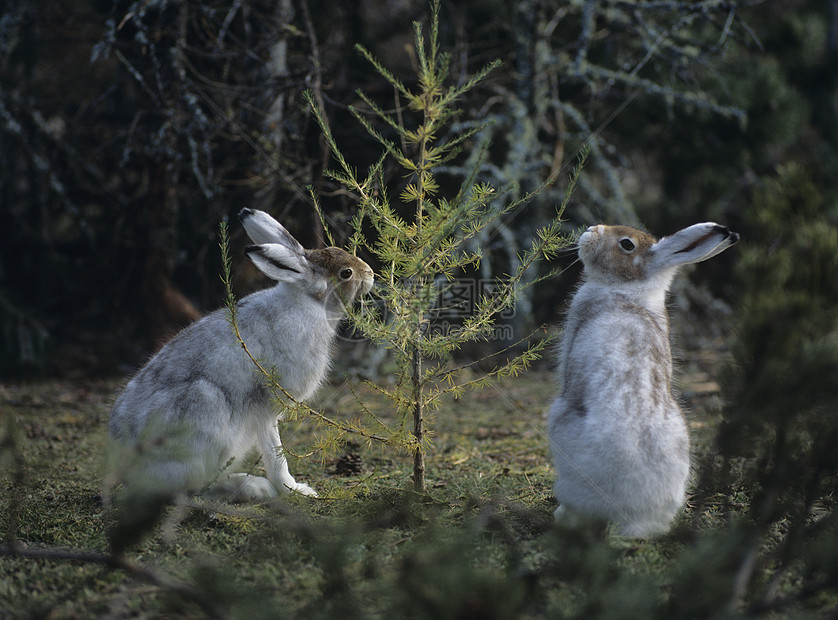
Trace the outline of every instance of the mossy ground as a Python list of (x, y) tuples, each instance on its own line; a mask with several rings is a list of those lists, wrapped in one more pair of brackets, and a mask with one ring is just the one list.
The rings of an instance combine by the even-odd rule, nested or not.
[[(311, 455), (291, 459), (292, 474), (316, 487), (321, 498), (289, 497), (270, 505), (238, 506), (196, 500), (167, 510), (160, 525), (126, 554), (131, 561), (196, 588), (209, 602), (204, 607), (164, 587), (150, 584), (124, 571), (93, 563), (0, 556), (0, 607), (3, 617), (87, 618), (92, 617), (178, 618), (211, 615), (254, 618), (361, 617), (477, 618), (540, 617), (638, 617), (667, 606), (685, 564), (680, 558), (692, 539), (687, 531), (718, 526), (711, 504), (697, 520), (688, 505), (669, 535), (653, 541), (626, 540), (595, 528), (567, 532), (553, 525), (552, 470), (545, 432), (545, 415), (556, 386), (548, 371), (534, 371), (456, 400), (447, 400), (431, 423), (435, 435), (427, 459), (427, 494), (419, 497), (411, 491), (411, 457), (364, 446), (346, 446), (352, 457)], [(57, 381), (0, 386), (3, 419), (11, 421), (25, 465), (15, 535), (29, 547), (107, 552), (107, 529), (111, 521), (101, 497), (108, 410), (122, 382), (95, 381), (82, 384)], [(719, 420), (719, 398), (697, 355), (683, 365), (681, 387), (693, 431), (695, 458), (703, 459)], [(346, 387), (335, 383), (320, 391), (318, 402), (334, 417), (354, 415), (356, 399)], [(283, 440), (291, 451), (301, 452), (314, 443), (315, 428), (307, 420), (284, 425)], [(0, 528), (8, 530), (15, 485), (12, 473), (0, 476)], [(387, 417), (389, 405), (361, 385), (355, 389), (378, 416)], [(8, 449), (3, 455), (4, 472), (15, 470)]]

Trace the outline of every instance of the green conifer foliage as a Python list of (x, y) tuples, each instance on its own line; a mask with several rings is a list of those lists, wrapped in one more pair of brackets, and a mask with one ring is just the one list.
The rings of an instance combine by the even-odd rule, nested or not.
[[(809, 171), (800, 166), (788, 165), (756, 191), (748, 216), (737, 275), (741, 292), (737, 341), (734, 348), (735, 364), (727, 379), (730, 402), (717, 440), (721, 458), (707, 471), (699, 488), (706, 495), (714, 488), (729, 498), (728, 517), (742, 520), (731, 498), (737, 496), (747, 505), (746, 520), (730, 530), (740, 554), (735, 567), (733, 602), (745, 601), (762, 610), (810, 599), (823, 587), (835, 586), (838, 573), (821, 560), (838, 552), (833, 494), (838, 480), (838, 311), (838, 209), (814, 183)], [(802, 574), (789, 591), (784, 591), (788, 574), (802, 568)]]

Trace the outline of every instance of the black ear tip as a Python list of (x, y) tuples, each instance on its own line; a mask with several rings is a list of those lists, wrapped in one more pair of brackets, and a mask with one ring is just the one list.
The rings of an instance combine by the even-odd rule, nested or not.
[(249, 256), (252, 254), (260, 253), (264, 250), (261, 246), (257, 245), (248, 245), (244, 250), (245, 254)]
[(722, 235), (732, 243), (730, 244), (735, 244), (739, 239), (739, 234), (730, 230), (727, 226), (717, 225), (713, 228), (714, 232)]
[(243, 208), (238, 212), (238, 216), (239, 220), (243, 222), (246, 219), (254, 214), (253, 210), (247, 207)]

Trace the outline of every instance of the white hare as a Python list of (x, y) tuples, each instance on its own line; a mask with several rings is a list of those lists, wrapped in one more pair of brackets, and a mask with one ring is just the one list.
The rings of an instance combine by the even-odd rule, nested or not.
[[(211, 493), (237, 501), (262, 500), (290, 490), (307, 495), (317, 495), (312, 488), (291, 476), (278, 434), (276, 413), (262, 377), (235, 339), (224, 310), (214, 311), (177, 334), (133, 378), (116, 401), (110, 417), (109, 430), (125, 484), (138, 484), (160, 493), (195, 492), (212, 482)], [(371, 289), (374, 275), (367, 263), (337, 247), (305, 250), (284, 227), (265, 212), (243, 208), (238, 217), (255, 245), (246, 248), (246, 254), (263, 273), (277, 282), (275, 286), (246, 296), (238, 302), (237, 317), (242, 338), (255, 358), (274, 368), (284, 389), (298, 401), (312, 396), (327, 374), (335, 333), (347, 305)], [(226, 473), (226, 465), (256, 451), (268, 477)]]
[(642, 538), (665, 532), (685, 501), (685, 489), (690, 467), (688, 432), (684, 417), (671, 392), (672, 367), (668, 317), (665, 305), (666, 293), (679, 266), (709, 259), (737, 242), (739, 235), (713, 222), (693, 225), (659, 241), (644, 232), (625, 226), (593, 226), (583, 233), (578, 240), (578, 254), (584, 266), (584, 281), (571, 302), (563, 332), (559, 356), (560, 396), (552, 403), (548, 420), (548, 432), (557, 474), (554, 492), (560, 504), (555, 517), (560, 521), (570, 515), (589, 516), (619, 523), (622, 535)]

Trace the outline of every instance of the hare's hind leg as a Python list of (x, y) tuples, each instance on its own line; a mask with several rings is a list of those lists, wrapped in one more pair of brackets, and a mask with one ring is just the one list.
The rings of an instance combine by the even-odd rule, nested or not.
[(281, 492), (293, 491), (303, 495), (317, 497), (317, 493), (307, 484), (297, 482), (290, 473), (275, 421), (272, 421), (260, 439), (259, 447), (267, 474), (267, 479)]

